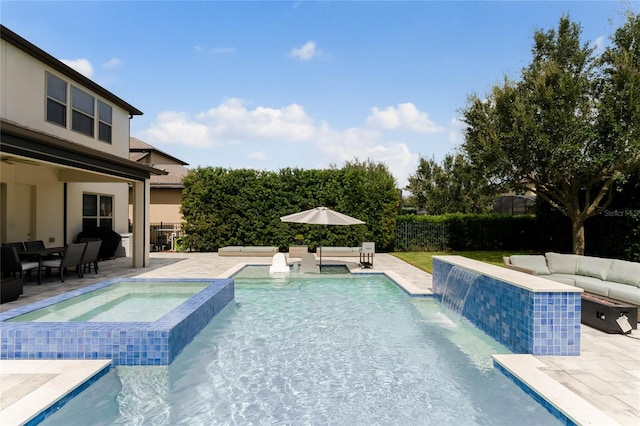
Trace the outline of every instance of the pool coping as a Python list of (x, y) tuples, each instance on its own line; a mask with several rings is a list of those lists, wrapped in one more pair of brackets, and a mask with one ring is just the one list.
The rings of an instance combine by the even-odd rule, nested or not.
[[(34, 425), (39, 423), (110, 370), (111, 366), (111, 360), (2, 360), (0, 375), (3, 383), (3, 402), (0, 411), (0, 417), (3, 425)], [(16, 395), (15, 401), (4, 401), (5, 393), (19, 392), (23, 390), (24, 395)], [(33, 383), (37, 376), (49, 380)], [(6, 389), (8, 381), (14, 385)]]
[(539, 369), (548, 367), (541, 360), (530, 354), (492, 354), (496, 368), (558, 418), (564, 416), (561, 420), (568, 419), (578, 425), (614, 425), (619, 423), (599, 409)]

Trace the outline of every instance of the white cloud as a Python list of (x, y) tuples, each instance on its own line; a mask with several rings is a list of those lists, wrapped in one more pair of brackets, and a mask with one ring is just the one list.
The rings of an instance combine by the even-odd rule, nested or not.
[(324, 154), (328, 163), (337, 164), (342, 164), (346, 161), (350, 161), (356, 158), (362, 161), (369, 159), (386, 164), (389, 170), (396, 179), (399, 186), (406, 186), (408, 177), (417, 167), (419, 159), (419, 154), (411, 152), (407, 144), (396, 141), (387, 142), (383, 140), (380, 131), (362, 128), (351, 128), (341, 131), (333, 130), (324, 122), (319, 130), (319, 134), (316, 140), (316, 144), (318, 151)]
[[(341, 165), (356, 158), (362, 161), (369, 159), (386, 164), (400, 186), (406, 186), (408, 176), (416, 169), (420, 154), (412, 152), (406, 141), (385, 141), (383, 132), (371, 126), (352, 127), (340, 130), (332, 129), (328, 123), (314, 124), (313, 120), (299, 104), (292, 104), (279, 108), (260, 106), (249, 109), (243, 100), (231, 97), (215, 107), (191, 117), (184, 112), (168, 111), (160, 113), (149, 128), (135, 135), (150, 144), (174, 144), (206, 148), (215, 147), (236, 150), (238, 157), (262, 162), (267, 167), (272, 167), (274, 161), (279, 162), (277, 167), (327, 167), (331, 164)], [(295, 148), (283, 146), (282, 142), (297, 144)], [(407, 115), (397, 114), (405, 119)], [(205, 152), (201, 157), (209, 157)]]
[(453, 118), (450, 123), (448, 135), (449, 142), (456, 145), (461, 145), (464, 141), (464, 131), (467, 125), (459, 118)]
[(316, 49), (316, 43), (313, 41), (309, 41), (301, 47), (292, 49), (291, 56), (297, 58), (301, 60), (308, 60), (312, 59), (320, 54), (320, 50)]
[(599, 55), (597, 54), (601, 54), (604, 51), (605, 47), (606, 40), (604, 36), (601, 36), (597, 38), (597, 39), (593, 41), (591, 46), (594, 50), (594, 54)]
[(398, 107), (390, 106), (382, 110), (376, 107), (373, 107), (369, 116), (366, 121), (368, 125), (377, 128), (388, 130), (394, 130), (399, 129), (408, 130), (419, 133), (435, 133), (445, 130), (430, 120), (428, 114), (417, 109), (413, 103), (404, 103), (396, 105)]
[(312, 119), (307, 115), (302, 106), (294, 104), (279, 108), (258, 107), (252, 110), (247, 109), (241, 99), (232, 98), (227, 100), (220, 105), (205, 112), (199, 113), (196, 117), (199, 121), (206, 123), (207, 127), (217, 136), (224, 139), (276, 139), (288, 141), (298, 141), (310, 139), (316, 131)]
[(62, 62), (76, 71), (85, 76), (89, 78), (92, 78), (94, 71), (93, 67), (90, 62), (86, 59), (77, 59), (73, 60), (63, 59), (60, 61)]
[(253, 160), (263, 161), (267, 159), (268, 157), (267, 153), (264, 151), (255, 151), (250, 153), (249, 153), (248, 157)]
[(204, 147), (209, 147), (217, 145), (213, 139), (209, 137), (209, 130), (206, 125), (192, 121), (188, 117), (184, 112), (167, 111), (159, 114), (149, 129), (139, 132), (139, 137), (143, 140), (153, 143), (164, 144), (181, 144), (189, 146)]
[(102, 67), (110, 69), (112, 68), (116, 68), (122, 65), (123, 61), (118, 58), (115, 57), (111, 59), (102, 65), (104, 66)]

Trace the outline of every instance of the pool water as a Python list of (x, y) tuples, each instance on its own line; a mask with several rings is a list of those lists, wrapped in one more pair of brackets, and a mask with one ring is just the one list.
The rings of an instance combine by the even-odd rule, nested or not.
[(140, 424), (169, 425), (255, 424), (470, 425), (548, 425), (561, 423), (492, 366), (491, 353), (509, 353), (506, 349), (434, 300), (427, 298), (411, 298), (385, 277), (377, 275), (334, 275), (330, 277), (298, 278), (272, 281), (258, 278), (237, 278), (235, 299), (201, 331), (169, 367), (116, 367), (49, 418), (43, 424), (85, 425)]
[[(211, 283), (205, 282), (130, 282), (124, 281), (21, 315), (11, 318), (8, 322), (116, 322), (154, 322), (183, 303), (195, 294), (207, 287)], [(154, 309), (148, 309), (151, 303)]]

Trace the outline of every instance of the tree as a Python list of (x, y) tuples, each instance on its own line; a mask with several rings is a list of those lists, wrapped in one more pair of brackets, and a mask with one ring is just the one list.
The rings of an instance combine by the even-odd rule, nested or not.
[(573, 252), (584, 255), (585, 244), (584, 221), (602, 212), (611, 202), (615, 185), (636, 167), (640, 158), (640, 143), (638, 139), (638, 115), (640, 88), (638, 80), (639, 16), (629, 16), (627, 24), (616, 32), (612, 47), (600, 58), (595, 58), (593, 48), (580, 43), (581, 26), (562, 16), (557, 30), (535, 31), (531, 65), (523, 70), (520, 82), (506, 79), (484, 99), (472, 94), (462, 115), (467, 127), (462, 148), (475, 168), (492, 181), (503, 183), (513, 188), (528, 188), (571, 220)]
[(431, 215), (439, 215), (449, 213), (486, 213), (491, 211), (493, 202), (499, 191), (492, 187), (482, 174), (474, 173), (469, 163), (462, 154), (453, 155), (447, 154), (441, 164), (436, 163), (434, 159), (421, 158), (416, 173), (408, 178), (409, 183), (406, 189), (412, 193), (413, 200), (417, 208), (425, 211)]

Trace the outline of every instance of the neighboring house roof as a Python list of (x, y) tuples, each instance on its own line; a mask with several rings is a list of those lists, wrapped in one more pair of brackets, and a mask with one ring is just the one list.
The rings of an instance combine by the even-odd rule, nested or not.
[(152, 176), (150, 182), (151, 188), (163, 188), (167, 189), (174, 188), (184, 188), (182, 181), (189, 171), (190, 170), (181, 165), (173, 164), (168, 164), (166, 165), (155, 165), (155, 167), (166, 171), (167, 175)]
[(134, 107), (117, 96), (85, 76), (81, 74), (59, 60), (2, 25), (0, 25), (0, 38), (4, 40), (33, 57), (64, 75), (90, 89), (104, 98), (127, 111), (131, 115), (143, 115), (143, 112)]
[(132, 153), (154, 153), (160, 155), (164, 157), (168, 160), (166, 164), (177, 163), (185, 166), (189, 164), (163, 151), (162, 151), (151, 145), (141, 140), (134, 137), (130, 137), (130, 157)]
[[(187, 163), (162, 151), (147, 143), (131, 136), (130, 141), (130, 160), (143, 164), (147, 164), (165, 171), (165, 175), (152, 176), (150, 180), (150, 187), (158, 189), (184, 189), (183, 180), (189, 171), (189, 168), (184, 167)], [(151, 163), (152, 154), (156, 161)]]

